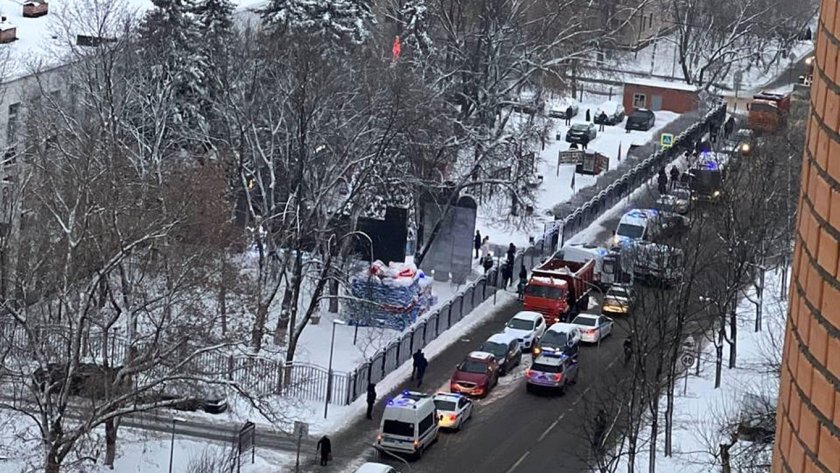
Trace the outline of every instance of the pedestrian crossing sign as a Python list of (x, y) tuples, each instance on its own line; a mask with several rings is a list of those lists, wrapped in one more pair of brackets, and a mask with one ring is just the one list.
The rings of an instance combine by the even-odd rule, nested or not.
[(665, 149), (669, 148), (673, 145), (674, 135), (669, 133), (662, 133), (660, 136), (660, 144), (663, 149)]

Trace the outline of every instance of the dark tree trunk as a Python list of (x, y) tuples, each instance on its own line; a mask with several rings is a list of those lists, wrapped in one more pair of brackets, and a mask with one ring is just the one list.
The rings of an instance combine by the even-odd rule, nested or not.
[(729, 324), (730, 326), (730, 340), (729, 361), (728, 365), (729, 369), (734, 369), (736, 366), (737, 344), (737, 316), (736, 303), (733, 303), (731, 308)]
[(105, 428), (106, 450), (104, 463), (108, 467), (113, 470), (116, 454), (116, 447), (118, 423), (114, 418), (105, 421)]

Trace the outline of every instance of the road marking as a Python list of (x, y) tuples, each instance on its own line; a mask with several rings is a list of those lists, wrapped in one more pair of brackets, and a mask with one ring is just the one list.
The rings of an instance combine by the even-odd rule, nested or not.
[(507, 473), (512, 473), (524, 460), (530, 453), (530, 451), (526, 451), (517, 461), (516, 463), (509, 468), (506, 472)]
[(607, 365), (607, 369), (611, 369), (614, 364), (616, 363), (617, 359), (612, 359), (614, 360)]
[(583, 392), (573, 403), (572, 405), (575, 406), (579, 403), (581, 399), (583, 399), (586, 395), (591, 389), (591, 386), (588, 386)]
[(543, 441), (545, 437), (549, 434), (552, 429), (557, 426), (560, 420), (565, 414), (563, 414), (548, 427), (542, 434), (538, 439), (538, 443), (539, 442)]

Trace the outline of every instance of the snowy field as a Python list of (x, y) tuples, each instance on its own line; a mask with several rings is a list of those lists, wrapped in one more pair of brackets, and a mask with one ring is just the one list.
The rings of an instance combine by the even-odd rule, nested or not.
[[(546, 215), (556, 204), (568, 201), (575, 192), (595, 184), (598, 176), (575, 174), (574, 189), (571, 182), (576, 167), (572, 165), (558, 165), (558, 153), (569, 149), (570, 144), (564, 141), (569, 128), (562, 119), (552, 119), (552, 131), (544, 149), (539, 155), (538, 172), (544, 179), (537, 192), (535, 217), (528, 228), (513, 228), (505, 216), (499, 216), (495, 211), (495, 207), (479, 207), (477, 222), (477, 228), (483, 236), (489, 236), (492, 243), (506, 246), (511, 241), (520, 249), (528, 246), (529, 237), (537, 238), (543, 231), (546, 223), (553, 221), (553, 217)], [(643, 145), (652, 140), (658, 140), (660, 130), (680, 115), (667, 111), (656, 111), (656, 125), (648, 131), (637, 131), (625, 132), (624, 123), (613, 126), (606, 126), (589, 145), (589, 149), (610, 157), (610, 170), (619, 165), (619, 148), (623, 160), (631, 146)], [(585, 102), (581, 103), (578, 115), (571, 120), (572, 125), (585, 122), (586, 109), (591, 109), (593, 115), (597, 108), (606, 98), (587, 97)], [(619, 101), (623, 95), (621, 90), (617, 90), (612, 100)], [(548, 102), (546, 108), (551, 109), (556, 103)], [(557, 134), (561, 135), (561, 140), (555, 140)]]
[[(172, 440), (169, 434), (149, 432), (120, 428), (117, 445), (117, 456), (113, 471), (101, 464), (104, 453), (104, 428), (99, 428), (79, 443), (85, 456), (99, 458), (98, 465), (88, 461), (72, 465), (74, 456), (70, 455), (62, 471), (69, 472), (100, 473), (110, 472), (127, 473), (165, 473), (169, 471), (170, 451), (172, 458), (172, 471), (177, 473), (222, 471), (218, 468), (195, 469), (199, 464), (214, 460), (218, 460), (231, 454), (232, 443), (228, 444), (204, 440), (198, 441), (175, 437), (174, 449), (170, 449)], [(41, 452), (36, 427), (29, 418), (21, 414), (5, 410), (0, 412), (0, 470), (4, 473), (27, 473), (44, 470), (36, 466), (42, 464)], [(250, 454), (242, 456), (241, 473), (280, 473), (288, 471), (283, 466), (293, 464), (294, 458), (280, 452), (257, 449), (253, 465)]]
[[(763, 309), (763, 331), (754, 332), (755, 306), (749, 299), (755, 299), (754, 291), (748, 292), (748, 297), (739, 303), (739, 323), (737, 337), (737, 368), (728, 370), (728, 344), (724, 348), (724, 364), (721, 389), (714, 389), (715, 361), (714, 345), (707, 340), (701, 342), (704, 346), (700, 359), (700, 376), (695, 376), (696, 365), (689, 369), (686, 394), (683, 396), (684, 378), (680, 378), (676, 384), (673, 441), (673, 457), (663, 457), (664, 441), (661, 432), (656, 461), (656, 470), (661, 472), (702, 473), (721, 470), (718, 455), (719, 443), (731, 441), (728, 432), (723, 432), (723, 424), (737, 419), (745, 396), (758, 395), (775, 401), (778, 396), (779, 383), (777, 368), (781, 361), (782, 347), (787, 309), (787, 301), (780, 298), (781, 272), (774, 269), (766, 273), (766, 285)], [(636, 458), (636, 471), (648, 471), (648, 451), (643, 451)], [(739, 453), (751, 445), (740, 440), (732, 450), (733, 469)], [(649, 438), (649, 432), (643, 432), (639, 438)], [(627, 470), (625, 464), (616, 471)], [(660, 421), (660, 427), (664, 425), (664, 416)]]

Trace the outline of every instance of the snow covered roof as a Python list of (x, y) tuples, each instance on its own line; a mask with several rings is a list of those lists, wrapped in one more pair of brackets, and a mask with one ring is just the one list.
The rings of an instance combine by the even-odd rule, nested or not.
[(634, 85), (662, 88), (666, 89), (696, 92), (697, 88), (693, 85), (680, 81), (671, 81), (662, 79), (648, 78), (633, 78), (625, 80), (625, 84)]
[(467, 356), (470, 358), (480, 360), (488, 360), (493, 358), (495, 357), (491, 353), (479, 351), (473, 351)]
[[(99, 36), (95, 33), (100, 30), (98, 23), (112, 24), (114, 30), (120, 21), (116, 18), (128, 16), (139, 17), (153, 6), (151, 0), (108, 0), (104, 2), (96, 0), (53, 0), (48, 2), (48, 14), (35, 18), (23, 17), (23, 2), (19, 0), (0, 0), (0, 13), (7, 18), (7, 23), (16, 28), (17, 41), (0, 45), (0, 73), (3, 83), (29, 75), (33, 70), (42, 70), (66, 64), (66, 53), (71, 41), (75, 43), (77, 35)], [(265, 0), (231, 0), (237, 9), (237, 15), (261, 6)]]
[(532, 321), (536, 321), (542, 318), (542, 316), (539, 312), (531, 311), (520, 311), (513, 317), (516, 319)]

